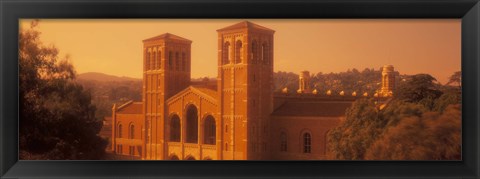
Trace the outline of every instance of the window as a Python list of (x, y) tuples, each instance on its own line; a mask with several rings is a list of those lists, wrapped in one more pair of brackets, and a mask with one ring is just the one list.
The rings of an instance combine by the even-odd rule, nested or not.
[(150, 60), (149, 58), (150, 62), (150, 66), (149, 64), (150, 68), (148, 69), (153, 70), (155, 68), (155, 64), (156, 54), (156, 50), (154, 53), (153, 51), (151, 55), (150, 56)]
[(171, 127), (170, 132), (170, 141), (175, 142), (180, 142), (181, 132), (180, 120), (178, 116), (179, 115), (173, 115), (171, 119), (171, 124), (170, 122)]
[(285, 132), (281, 132), (280, 137), (280, 151), (285, 152), (287, 151), (287, 136)]
[(123, 153), (122, 149), (123, 149), (121, 144), (120, 143), (117, 147), (117, 152), (118, 154), (122, 154)]
[(242, 42), (239, 40), (238, 40), (235, 45), (235, 63), (237, 64), (242, 62), (242, 53), (243, 51), (242, 46)]
[(198, 112), (197, 108), (193, 105), (188, 105), (186, 114), (187, 120), (186, 127), (187, 131), (186, 142), (189, 143), (198, 143)]
[(251, 58), (252, 62), (250, 63), (255, 64), (256, 64), (257, 58), (257, 47), (258, 49), (257, 45), (258, 46), (256, 41), (254, 41), (252, 42), (251, 51)]
[(224, 64), (229, 64), (230, 62), (229, 55), (230, 57), (230, 52), (229, 47), (230, 49), (230, 43), (228, 42), (226, 42), (223, 47), (223, 55), (222, 53), (223, 59), (223, 64), (226, 65)]
[(169, 52), (168, 63), (169, 68), (168, 66), (168, 69), (172, 70), (173, 68), (173, 54), (170, 50)]
[(148, 49), (145, 53), (145, 70), (149, 70), (150, 66), (149, 68), (149, 63), (150, 55), (148, 51)]
[(210, 115), (205, 118), (204, 127), (204, 144), (209, 144), (213, 145), (215, 144), (216, 136), (216, 130), (215, 119)]
[(129, 155), (133, 155), (131, 156), (135, 155), (135, 150), (134, 146), (129, 146)]
[(186, 63), (186, 56), (184, 52), (182, 54), (182, 71), (187, 71), (186, 68), (187, 64)]
[(170, 160), (179, 160), (178, 156), (174, 155), (173, 154), (170, 158)]
[(160, 69), (161, 67), (161, 51), (158, 51), (157, 55), (156, 64), (156, 69)]
[(118, 129), (118, 133), (117, 134), (118, 138), (122, 138), (123, 137), (122, 134), (122, 126), (123, 125), (119, 124)]
[(228, 143), (225, 143), (225, 151), (228, 151)]
[(175, 55), (175, 67), (176, 71), (179, 71), (180, 69), (181, 64), (179, 63), (181, 63), (180, 60), (179, 52), (176, 52)]
[(268, 44), (264, 43), (261, 48), (262, 48), (261, 51), (261, 59), (264, 64), (269, 64), (268, 48)]
[(132, 125), (134, 124), (130, 125), (129, 137), (130, 139), (134, 139), (134, 125)]
[(311, 137), (310, 133), (305, 133), (303, 136), (303, 153), (311, 153)]

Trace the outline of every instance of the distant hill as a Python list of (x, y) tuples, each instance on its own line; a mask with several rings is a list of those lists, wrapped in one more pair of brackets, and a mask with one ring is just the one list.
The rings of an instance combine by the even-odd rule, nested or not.
[(117, 82), (126, 81), (141, 81), (141, 79), (134, 78), (128, 77), (120, 77), (112, 75), (105, 74), (97, 72), (88, 72), (86, 73), (78, 74), (77, 77), (77, 79), (81, 80), (96, 81), (102, 82), (113, 81), (119, 81)]

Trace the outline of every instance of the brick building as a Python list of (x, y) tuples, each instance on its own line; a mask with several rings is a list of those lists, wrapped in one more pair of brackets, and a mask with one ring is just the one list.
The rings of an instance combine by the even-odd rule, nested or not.
[[(191, 62), (191, 45), (192, 41), (169, 33), (143, 40), (143, 98), (141, 102), (129, 102), (120, 106), (113, 106), (112, 123), (112, 150), (117, 154), (134, 156), (147, 160), (260, 160), (279, 159), (284, 160), (325, 159), (327, 132), (341, 121), (347, 108), (352, 104), (356, 97), (338, 96), (337, 97), (313, 94), (305, 83), (300, 84), (301, 93), (293, 95), (273, 93), (274, 31), (248, 21), (244, 21), (218, 30), (218, 75), (215, 81), (192, 82), (190, 74)], [(309, 72), (303, 72), (301, 82), (308, 80)]]

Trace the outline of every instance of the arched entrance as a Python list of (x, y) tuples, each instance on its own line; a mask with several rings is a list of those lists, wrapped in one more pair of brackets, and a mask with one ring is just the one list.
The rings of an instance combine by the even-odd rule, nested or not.
[(170, 160), (179, 160), (179, 157), (176, 155), (172, 155), (171, 157), (170, 155)]
[(178, 115), (175, 114), (171, 117), (170, 122), (170, 141), (175, 142), (180, 142), (181, 134), (181, 130), (180, 119)]
[(193, 156), (189, 156), (184, 160), (196, 160)]
[(203, 143), (206, 144), (214, 145), (216, 141), (216, 128), (215, 119), (210, 115), (209, 115), (205, 118), (203, 130), (204, 134), (204, 138)]
[(198, 143), (198, 112), (197, 107), (193, 105), (189, 105), (187, 108), (186, 113), (186, 119), (187, 117), (186, 124), (186, 142), (189, 143)]

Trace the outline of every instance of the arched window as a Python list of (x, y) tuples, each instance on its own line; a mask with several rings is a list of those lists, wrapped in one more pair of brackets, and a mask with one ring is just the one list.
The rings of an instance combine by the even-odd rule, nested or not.
[(211, 145), (215, 144), (216, 138), (216, 130), (215, 119), (210, 115), (205, 118), (204, 127), (204, 144), (211, 144)]
[(129, 130), (129, 137), (130, 139), (134, 139), (134, 126), (135, 125), (131, 124)]
[(161, 69), (161, 51), (159, 51), (157, 52), (156, 65), (156, 69)]
[(180, 118), (179, 119), (178, 115), (173, 115), (170, 122), (170, 141), (175, 142), (180, 142), (181, 133)]
[(261, 52), (261, 59), (264, 65), (265, 64), (269, 64), (268, 48), (268, 44), (264, 43), (263, 45), (262, 43)]
[(172, 155), (170, 158), (170, 160), (179, 160), (179, 157), (176, 155)]
[(303, 153), (311, 153), (311, 134), (309, 133), (304, 133), (303, 138)]
[(287, 137), (286, 132), (281, 132), (280, 137), (280, 151), (284, 151), (283, 152), (287, 151)]
[(227, 42), (225, 44), (224, 42), (223, 51), (223, 55), (222, 53), (223, 59), (223, 65), (231, 63), (230, 62), (230, 44), (231, 43)]
[(172, 70), (173, 68), (173, 54), (170, 50), (169, 52), (168, 59), (168, 69)]
[(193, 156), (189, 156), (185, 159), (188, 160), (196, 160)]
[(228, 151), (228, 143), (225, 143), (225, 151)]
[(242, 62), (242, 54), (243, 50), (242, 45), (242, 41), (238, 40), (237, 41), (235, 45), (235, 63), (237, 64)]
[(181, 61), (180, 63), (180, 57), (179, 52), (176, 52), (175, 55), (175, 67), (176, 71), (179, 71), (180, 69), (181, 63), (180, 65)]
[(122, 124), (119, 124), (118, 127), (118, 134), (117, 132), (118, 136), (117, 134), (118, 138), (122, 138)]
[(150, 64), (149, 67), (150, 65), (150, 70), (153, 70), (155, 67), (156, 51), (155, 51), (151, 53), (150, 58)]
[(150, 54), (148, 50), (146, 50), (145, 53), (145, 70), (149, 70), (150, 66), (149, 68), (149, 64)]
[(186, 57), (185, 52), (182, 52), (182, 71), (186, 71), (186, 65), (187, 67), (186, 61)]
[(189, 105), (187, 108), (187, 113), (186, 118), (187, 116), (186, 127), (187, 132), (186, 141), (188, 143), (198, 143), (198, 112), (197, 108), (193, 105)]
[(255, 40), (252, 42), (251, 49), (251, 56), (250, 54), (251, 58), (252, 62), (250, 63), (255, 64), (257, 63), (258, 53), (258, 45), (256, 41)]

